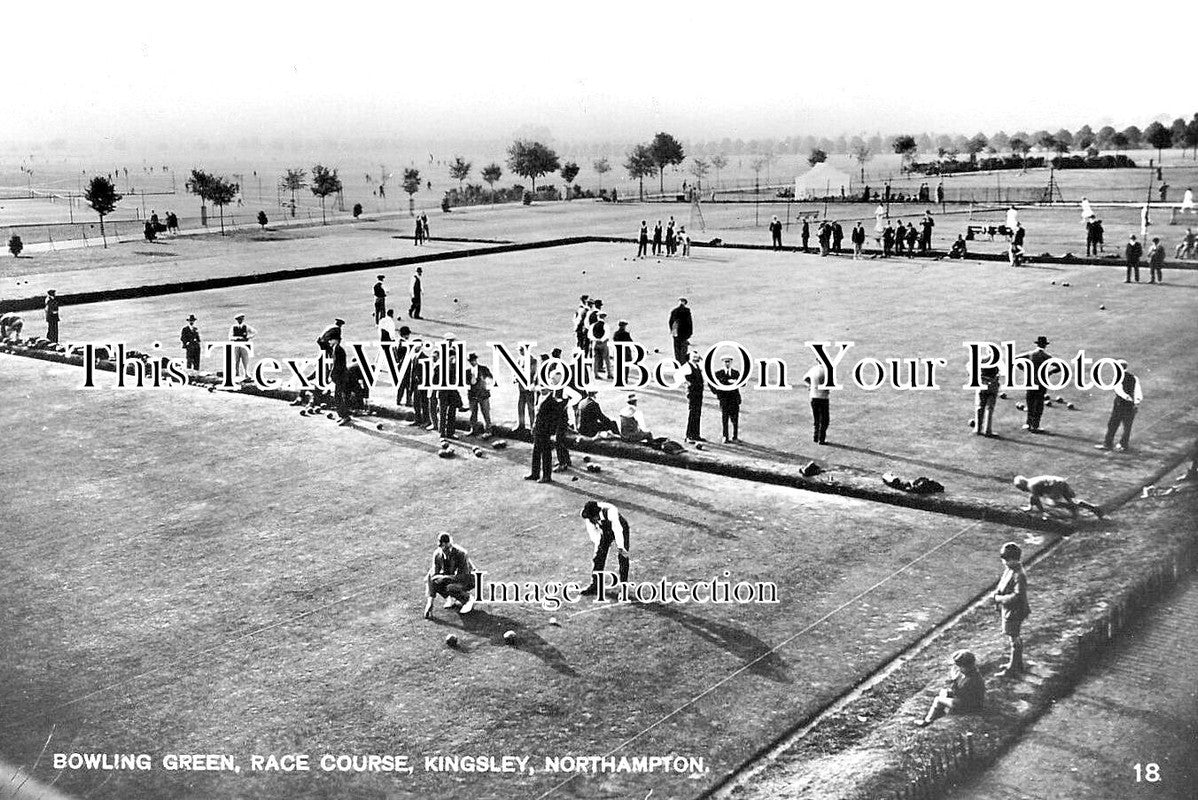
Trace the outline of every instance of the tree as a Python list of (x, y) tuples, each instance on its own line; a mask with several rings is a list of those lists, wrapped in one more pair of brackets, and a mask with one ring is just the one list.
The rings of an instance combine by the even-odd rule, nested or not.
[(1117, 132), (1112, 135), (1110, 143), (1117, 153), (1121, 150), (1127, 148), (1129, 144), (1129, 138), (1124, 132)]
[(821, 149), (817, 148), (812, 150), (807, 159), (808, 164), (813, 167), (817, 164), (822, 163), (827, 161), (828, 153)]
[(990, 146), (999, 152), (1010, 149), (1010, 138), (1005, 132), (1000, 130), (992, 136), (990, 138)]
[(261, 229), (265, 231), (265, 228), (268, 223), (268, 218), (265, 212), (260, 210), (257, 216), (257, 221)]
[(865, 173), (864, 168), (866, 163), (873, 158), (873, 153), (867, 144), (858, 137), (854, 137), (856, 142), (852, 148), (852, 155), (859, 165), (861, 174), (861, 180), (863, 184), (865, 180)]
[(449, 171), (452, 178), (459, 181), (459, 192), (463, 192), (463, 182), (470, 174), (472, 167), (472, 163), (465, 160), (460, 156), (455, 156), (454, 161), (451, 163)]
[(20, 236), (16, 234), (12, 234), (8, 243), (8, 248), (14, 258), (19, 256), (23, 249), (23, 242)]
[(602, 158), (595, 160), (592, 165), (593, 169), (599, 176), (599, 188), (602, 192), (602, 176), (611, 170), (611, 166), (607, 157), (602, 157)]
[(965, 151), (969, 154), (970, 162), (975, 162), (978, 154), (985, 151), (989, 144), (989, 140), (984, 133), (979, 132), (966, 142)]
[(1141, 145), (1143, 135), (1140, 129), (1137, 126), (1133, 125), (1127, 128), (1122, 132), (1127, 140), (1127, 146), (1133, 148), (1137, 148)]
[(91, 208), (99, 214), (103, 245), (106, 249), (106, 238), (104, 226), (104, 217), (113, 211), (123, 196), (117, 192), (111, 180), (103, 176), (94, 176), (90, 180), (87, 188), (84, 192), (83, 196)]
[(727, 157), (722, 153), (717, 153), (711, 157), (711, 163), (716, 173), (717, 186), (721, 186), (719, 175), (721, 169), (725, 168), (728, 163)]
[(322, 215), (322, 225), (327, 223), (325, 212), (327, 196), (342, 192), (343, 187), (341, 179), (337, 176), (337, 169), (331, 169), (317, 163), (312, 169), (311, 193), (320, 199)]
[(532, 192), (535, 197), (535, 185), (536, 179), (560, 169), (560, 164), (557, 154), (551, 149), (537, 141), (517, 140), (508, 149), (509, 158), (508, 163), (509, 168), (516, 174), (531, 180), (532, 184)]
[(494, 188), (494, 184), (502, 177), (502, 168), (496, 163), (491, 163), (483, 169), (481, 174), (483, 179), (491, 187), (492, 201), (493, 206), (495, 201)]
[(573, 187), (573, 182), (580, 170), (579, 164), (571, 161), (561, 166), (560, 170), (560, 174), (567, 187), (567, 199), (571, 198)]
[(1062, 128), (1054, 134), (1054, 138), (1057, 142), (1065, 145), (1066, 149), (1064, 152), (1068, 152), (1068, 149), (1072, 147), (1075, 141), (1074, 135), (1067, 129)]
[(236, 182), (228, 180), (222, 176), (210, 175), (207, 187), (207, 199), (219, 208), (220, 218), (220, 231), (222, 236), (224, 235), (223, 220), (223, 208), (236, 197), (240, 190), (240, 185)]
[(1010, 139), (1009, 146), (1012, 153), (1020, 155), (1022, 162), (1022, 169), (1026, 172), (1027, 162), (1027, 156), (1031, 149), (1031, 144), (1026, 139), (1015, 136)]
[(1110, 147), (1116, 131), (1112, 126), (1106, 125), (1099, 129), (1096, 135), (1098, 147), (1103, 148)]
[(1057, 145), (1057, 141), (1053, 135), (1043, 132), (1037, 138), (1035, 143), (1045, 150), (1054, 150)]
[(671, 135), (665, 132), (658, 132), (648, 147), (657, 167), (660, 180), (660, 191), (664, 195), (664, 177), (665, 167), (681, 164), (685, 157), (682, 145)]
[(403, 180), (402, 185), (405, 192), (409, 194), (409, 206), (410, 216), (414, 216), (414, 194), (420, 190), (421, 184), (421, 180), (419, 170), (412, 168), (405, 168), (403, 175)]
[(295, 193), (307, 186), (306, 177), (306, 171), (301, 168), (288, 168), (280, 182), (280, 189), (291, 192), (291, 216), (294, 217), (296, 209), (296, 200)]
[(206, 203), (210, 200), (213, 175), (202, 170), (196, 169), (191, 169), (191, 175), (185, 180), (185, 190), (198, 196), (201, 200), (202, 211)]
[(1186, 124), (1184, 142), (1192, 149), (1192, 158), (1198, 161), (1198, 113), (1196, 113), (1191, 121)]
[(1186, 121), (1182, 118), (1177, 118), (1171, 124), (1169, 128), (1173, 145), (1182, 149), (1182, 156), (1184, 159), (1184, 153), (1188, 146), (1185, 141)]
[(695, 157), (692, 161), (688, 171), (696, 178), (697, 188), (701, 193), (701, 181), (708, 173), (710, 169), (710, 163), (704, 159)]
[(914, 137), (910, 135), (901, 135), (896, 137), (892, 141), (892, 147), (895, 153), (900, 155), (901, 159), (901, 167), (905, 172), (908, 168), (909, 164), (915, 153), (917, 148), (916, 142)]
[(653, 177), (657, 172), (657, 166), (649, 145), (639, 143), (630, 151), (624, 165), (630, 177), (639, 181), (639, 197), (643, 201), (643, 181), (645, 177)]
[(1171, 146), (1173, 142), (1173, 137), (1171, 131), (1159, 122), (1153, 122), (1144, 130), (1144, 141), (1154, 148), (1158, 150), (1157, 164), (1160, 165), (1161, 154), (1162, 150)]

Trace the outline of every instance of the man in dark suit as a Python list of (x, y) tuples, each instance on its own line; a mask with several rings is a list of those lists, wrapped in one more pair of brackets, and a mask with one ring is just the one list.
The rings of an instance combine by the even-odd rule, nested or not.
[(201, 340), (200, 333), (195, 325), (197, 317), (193, 314), (187, 318), (187, 324), (181, 330), (180, 341), (185, 352), (186, 364), (186, 369), (199, 370), (200, 366)]
[(843, 229), (839, 222), (834, 220), (831, 225), (832, 251), (840, 254), (843, 240)]
[(772, 246), (774, 250), (780, 250), (782, 247), (782, 224), (778, 217), (774, 215), (769, 226), (772, 240)]
[(349, 406), (349, 395), (351, 384), (347, 361), (347, 355), (341, 344), (341, 337), (339, 329), (329, 338), (329, 352), (332, 358), (332, 366), (330, 376), (334, 384), (334, 399), (340, 426), (352, 426), (352, 419)]
[(422, 267), (417, 267), (411, 281), (411, 301), (409, 311), (409, 317), (413, 319), (421, 319), (422, 289)]
[(646, 221), (642, 221), (638, 237), (638, 245), (637, 258), (644, 258), (647, 254), (649, 239), (648, 229)]
[(533, 446), (531, 472), (524, 479), (537, 481), (541, 483), (551, 483), (553, 451), (551, 438), (559, 430), (560, 422), (559, 415), (563, 413), (565, 407), (556, 400), (552, 391), (544, 390), (532, 424)]
[(701, 416), (704, 393), (705, 379), (703, 375), (701, 358), (698, 352), (693, 352), (689, 363), (686, 367), (687, 372), (685, 377), (687, 385), (688, 419), (685, 437), (688, 442), (705, 441), (701, 435)]
[(1134, 274), (1135, 283), (1140, 281), (1140, 263), (1143, 253), (1143, 249), (1142, 244), (1138, 242), (1135, 235), (1131, 235), (1128, 243), (1125, 249), (1126, 271), (1125, 283), (1130, 283)]
[[(1052, 357), (1045, 349), (1050, 342), (1043, 336), (1039, 336), (1035, 343), (1036, 347), (1032, 350), (1016, 356), (1016, 360), (1025, 359), (1031, 363), (1031, 376), (1027, 384), (1032, 387), (1026, 391), (1025, 400), (1027, 417), (1023, 429), (1033, 433), (1041, 433), (1041, 419), (1043, 412), (1047, 390), (1042, 380), (1048, 376), (1041, 374), (1041, 365)], [(1048, 372), (1059, 372), (1059, 365), (1054, 365), (1055, 369)]]
[(376, 283), (373, 288), (374, 300), (374, 320), (376, 324), (385, 316), (386, 308), (386, 292), (383, 286), (385, 275), (378, 275)]
[(810, 225), (808, 220), (804, 219), (802, 223), (801, 236), (802, 248), (805, 253), (808, 249), (810, 236)]
[(661, 221), (659, 220), (656, 225), (653, 232), (652, 247), (652, 253), (655, 257), (661, 254), (663, 238), (663, 230)]
[(689, 341), (693, 333), (693, 318), (685, 297), (680, 297), (678, 306), (670, 312), (668, 323), (673, 341), (674, 358), (680, 365), (686, 363), (688, 359)]
[(56, 296), (56, 290), (52, 289), (47, 290), (44, 306), (45, 316), (47, 326), (47, 331), (46, 338), (52, 343), (57, 343), (59, 336), (59, 302)]
[[(721, 413), (721, 423), (724, 443), (738, 442), (739, 409), (741, 402), (741, 394), (738, 387), (741, 375), (732, 366), (732, 358), (726, 356), (723, 360), (723, 368), (714, 373), (716, 384), (713, 388), (719, 402)], [(729, 436), (729, 424), (733, 435)]]

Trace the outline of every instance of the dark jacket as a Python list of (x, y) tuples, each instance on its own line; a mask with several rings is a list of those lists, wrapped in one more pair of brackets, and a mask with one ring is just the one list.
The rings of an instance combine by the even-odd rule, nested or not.
[(690, 339), (693, 333), (693, 320), (690, 308), (681, 304), (672, 310), (669, 316), (668, 324), (672, 334), (681, 339)]

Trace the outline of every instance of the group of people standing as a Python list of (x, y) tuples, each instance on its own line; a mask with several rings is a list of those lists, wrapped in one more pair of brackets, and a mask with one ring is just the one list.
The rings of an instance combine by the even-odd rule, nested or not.
[(636, 258), (644, 258), (651, 254), (655, 257), (659, 256), (672, 257), (679, 254), (683, 257), (689, 257), (691, 244), (690, 236), (686, 231), (685, 226), (676, 226), (674, 219), (671, 215), (663, 231), (662, 221), (658, 220), (652, 232), (652, 238), (646, 221), (642, 220), (638, 236), (638, 248)]

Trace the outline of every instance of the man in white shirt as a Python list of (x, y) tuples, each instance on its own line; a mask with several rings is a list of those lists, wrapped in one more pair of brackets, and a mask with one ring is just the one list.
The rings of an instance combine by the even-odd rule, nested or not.
[(249, 367), (249, 355), (252, 349), (250, 341), (257, 333), (255, 329), (246, 323), (244, 314), (237, 314), (229, 332), (229, 341), (244, 344), (235, 346), (234, 353), (234, 370), (233, 379), (250, 380)]
[(382, 317), (378, 320), (377, 324), (380, 334), (380, 341), (385, 342), (393, 342), (396, 338), (396, 328), (394, 316), (394, 309), (387, 309)]
[(1111, 450), (1117, 430), (1122, 424), (1123, 432), (1117, 450), (1122, 451), (1128, 450), (1131, 428), (1139, 405), (1144, 397), (1139, 380), (1128, 368), (1128, 362), (1120, 360), (1118, 364), (1124, 371), (1123, 377), (1119, 384), (1114, 387), (1114, 402), (1108, 422), (1106, 436), (1103, 443), (1095, 446), (1099, 450)]
[(804, 376), (802, 380), (809, 385), (809, 397), (813, 415), (814, 430), (813, 435), (813, 441), (818, 444), (825, 444), (826, 433), (830, 420), (830, 391), (827, 387), (827, 371), (822, 362), (813, 366)]
[(1013, 486), (1029, 493), (1029, 505), (1020, 509), (1024, 511), (1036, 510), (1044, 514), (1044, 509), (1041, 501), (1045, 499), (1050, 500), (1055, 505), (1068, 509), (1075, 520), (1079, 516), (1078, 508), (1084, 508), (1093, 512), (1100, 520), (1104, 516), (1099, 506), (1077, 497), (1065, 478), (1051, 475), (1044, 475), (1028, 478), (1018, 474), (1013, 480)]
[(630, 527), (627, 521), (613, 504), (591, 500), (586, 502), (579, 515), (586, 521), (587, 533), (594, 546), (590, 587), (580, 593), (584, 595), (596, 595), (599, 588), (599, 574), (604, 572), (609, 549), (614, 544), (617, 550), (620, 582), (627, 583), (629, 576), (629, 541)]

